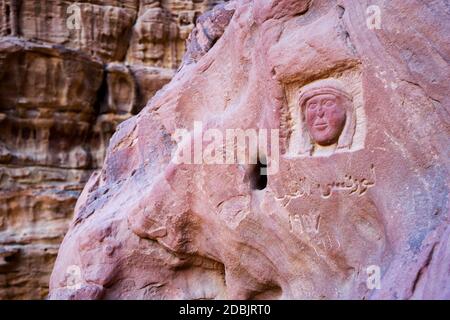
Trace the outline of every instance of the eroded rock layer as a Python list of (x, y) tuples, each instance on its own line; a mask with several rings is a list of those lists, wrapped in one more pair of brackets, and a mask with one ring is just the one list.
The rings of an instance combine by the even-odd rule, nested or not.
[(91, 173), (101, 167), (108, 143), (118, 124), (138, 113), (152, 96), (171, 79), (185, 52), (185, 42), (199, 15), (221, 1), (140, 0), (90, 0), (82, 1), (50, 0), (40, 1), (0, 0), (0, 299), (29, 298), (45, 298), (48, 293), (48, 282), (58, 248), (73, 216), (75, 203)]

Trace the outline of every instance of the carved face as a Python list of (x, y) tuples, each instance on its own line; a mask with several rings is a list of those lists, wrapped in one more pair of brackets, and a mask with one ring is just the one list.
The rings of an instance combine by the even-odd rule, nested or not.
[(346, 112), (343, 106), (340, 98), (332, 94), (319, 94), (311, 98), (306, 102), (305, 111), (306, 122), (307, 128), (311, 137), (317, 144), (325, 146), (333, 144), (337, 142), (345, 124), (346, 118)]

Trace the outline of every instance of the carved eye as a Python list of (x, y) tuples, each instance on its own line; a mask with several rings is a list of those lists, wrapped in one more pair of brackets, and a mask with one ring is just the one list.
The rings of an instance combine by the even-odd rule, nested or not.
[(308, 109), (313, 110), (315, 110), (317, 107), (317, 103), (311, 103), (309, 104), (308, 105)]
[(328, 107), (332, 107), (334, 104), (335, 103), (331, 100), (327, 100), (325, 103), (325, 106)]

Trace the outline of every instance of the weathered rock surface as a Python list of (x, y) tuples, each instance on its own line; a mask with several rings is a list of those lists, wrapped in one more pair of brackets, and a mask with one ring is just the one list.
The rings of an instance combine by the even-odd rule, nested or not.
[[(449, 7), (446, 1), (413, 2), (393, 1), (377, 3), (381, 16), (380, 28), (369, 28), (367, 8), (374, 3), (366, 1), (278, 1), (247, 0), (231, 2), (216, 13), (199, 20), (198, 27), (192, 34), (183, 66), (168, 85), (156, 95), (138, 115), (120, 124), (112, 139), (102, 170), (91, 177), (77, 203), (74, 219), (60, 249), (51, 280), (50, 298), (75, 299), (101, 299), (134, 298), (157, 299), (265, 299), (309, 298), (320, 299), (371, 299), (450, 298), (449, 221), (449, 107), (450, 42)], [(278, 129), (280, 134), (279, 172), (268, 176), (267, 182), (253, 183), (261, 177), (251, 164), (183, 164), (176, 161), (176, 129), (184, 128), (195, 134), (194, 121), (201, 121), (204, 129)], [(275, 151), (264, 155), (273, 164), (277, 162)], [(381, 282), (368, 285), (379, 269)], [(180, 143), (191, 145), (189, 136)], [(170, 32), (161, 32), (160, 37), (170, 36)]]
[[(75, 203), (91, 173), (101, 167), (108, 143), (118, 124), (139, 112), (153, 95), (171, 79), (185, 51), (185, 39), (194, 27), (195, 18), (219, 1), (140, 0), (95, 0), (77, 1), (55, 0), (36, 1), (0, 0), (0, 298), (45, 298), (48, 293), (49, 278), (59, 246), (72, 218)], [(154, 10), (162, 14), (153, 15)]]

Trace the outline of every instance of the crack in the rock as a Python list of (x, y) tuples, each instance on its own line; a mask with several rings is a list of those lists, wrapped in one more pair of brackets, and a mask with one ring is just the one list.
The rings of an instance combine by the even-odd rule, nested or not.
[(409, 299), (413, 296), (417, 288), (417, 286), (420, 281), (426, 272), (432, 260), (435, 249), (438, 243), (437, 241), (432, 247), (429, 253), (428, 254), (427, 258), (423, 264), (418, 271), (415, 277), (412, 285), (411, 294), (408, 298)]

